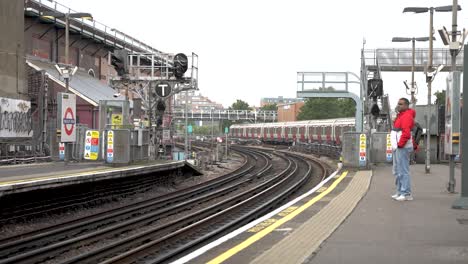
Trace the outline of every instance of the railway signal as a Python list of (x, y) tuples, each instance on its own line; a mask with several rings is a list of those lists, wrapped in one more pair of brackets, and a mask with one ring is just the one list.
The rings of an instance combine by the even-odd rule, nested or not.
[(188, 59), (186, 55), (182, 53), (179, 53), (175, 55), (173, 60), (174, 66), (174, 74), (177, 79), (182, 79), (185, 72), (187, 71), (188, 67)]

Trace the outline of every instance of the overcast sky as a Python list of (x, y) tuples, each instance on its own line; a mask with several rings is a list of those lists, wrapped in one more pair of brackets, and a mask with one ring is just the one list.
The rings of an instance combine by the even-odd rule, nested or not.
[[(429, 35), (429, 14), (402, 14), (403, 8), (409, 6), (434, 6), (451, 5), (453, 1), (385, 0), (346, 1), (342, 0), (313, 1), (309, 0), (299, 1), (254, 1), (238, 0), (234, 1), (156, 0), (111, 1), (99, 0), (60, 0), (59, 2), (79, 12), (90, 12), (97, 21), (120, 30), (164, 52), (190, 54), (195, 51), (199, 56), (199, 87), (202, 94), (226, 106), (230, 105), (237, 99), (242, 99), (252, 105), (258, 106), (262, 97), (296, 97), (296, 72), (301, 71), (348, 71), (360, 74), (360, 55), (364, 37), (366, 40), (365, 49), (388, 48), (411, 48), (411, 43), (391, 43), (392, 37), (424, 37)], [(402, 81), (411, 79), (411, 73), (383, 73), (384, 91), (390, 95), (392, 106), (399, 97), (406, 95)], [(451, 30), (451, 13), (436, 13), (434, 17), (435, 37), (439, 39), (434, 44), (434, 48), (443, 48), (437, 31), (444, 26)], [(416, 81), (419, 87), (418, 103), (427, 103), (427, 90), (423, 73), (416, 73)], [(468, 25), (467, 11), (459, 11), (458, 16), (458, 30)], [(433, 85), (433, 91), (445, 89), (445, 74), (440, 74)], [(416, 43), (417, 47), (428, 48), (428, 42)], [(463, 8), (468, 8), (463, 1), (459, 1)]]

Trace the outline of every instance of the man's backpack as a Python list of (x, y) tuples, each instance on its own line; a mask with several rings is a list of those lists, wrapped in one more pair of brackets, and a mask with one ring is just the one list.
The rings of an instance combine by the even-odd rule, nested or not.
[(422, 137), (423, 130), (419, 123), (415, 122), (415, 124), (412, 130), (412, 136), (416, 145), (419, 145), (419, 143)]

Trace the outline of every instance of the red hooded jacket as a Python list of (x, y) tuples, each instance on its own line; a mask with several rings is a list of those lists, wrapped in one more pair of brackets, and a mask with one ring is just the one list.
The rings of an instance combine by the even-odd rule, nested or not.
[(398, 147), (401, 148), (405, 147), (406, 144), (409, 139), (410, 141), (411, 135), (411, 130), (413, 129), (414, 125), (414, 119), (416, 115), (416, 113), (414, 109), (408, 108), (408, 109), (398, 114), (397, 117), (394, 122), (394, 129), (402, 130), (402, 134), (398, 142)]

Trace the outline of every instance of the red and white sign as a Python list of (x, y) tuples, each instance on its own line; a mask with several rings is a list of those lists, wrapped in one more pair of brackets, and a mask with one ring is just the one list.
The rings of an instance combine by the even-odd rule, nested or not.
[(61, 106), (62, 104), (61, 111), (61, 142), (76, 142), (76, 125), (75, 127), (76, 121), (76, 95), (72, 94), (65, 93), (61, 93)]
[(64, 160), (65, 154), (65, 144), (63, 143), (59, 143), (59, 158), (60, 160)]

